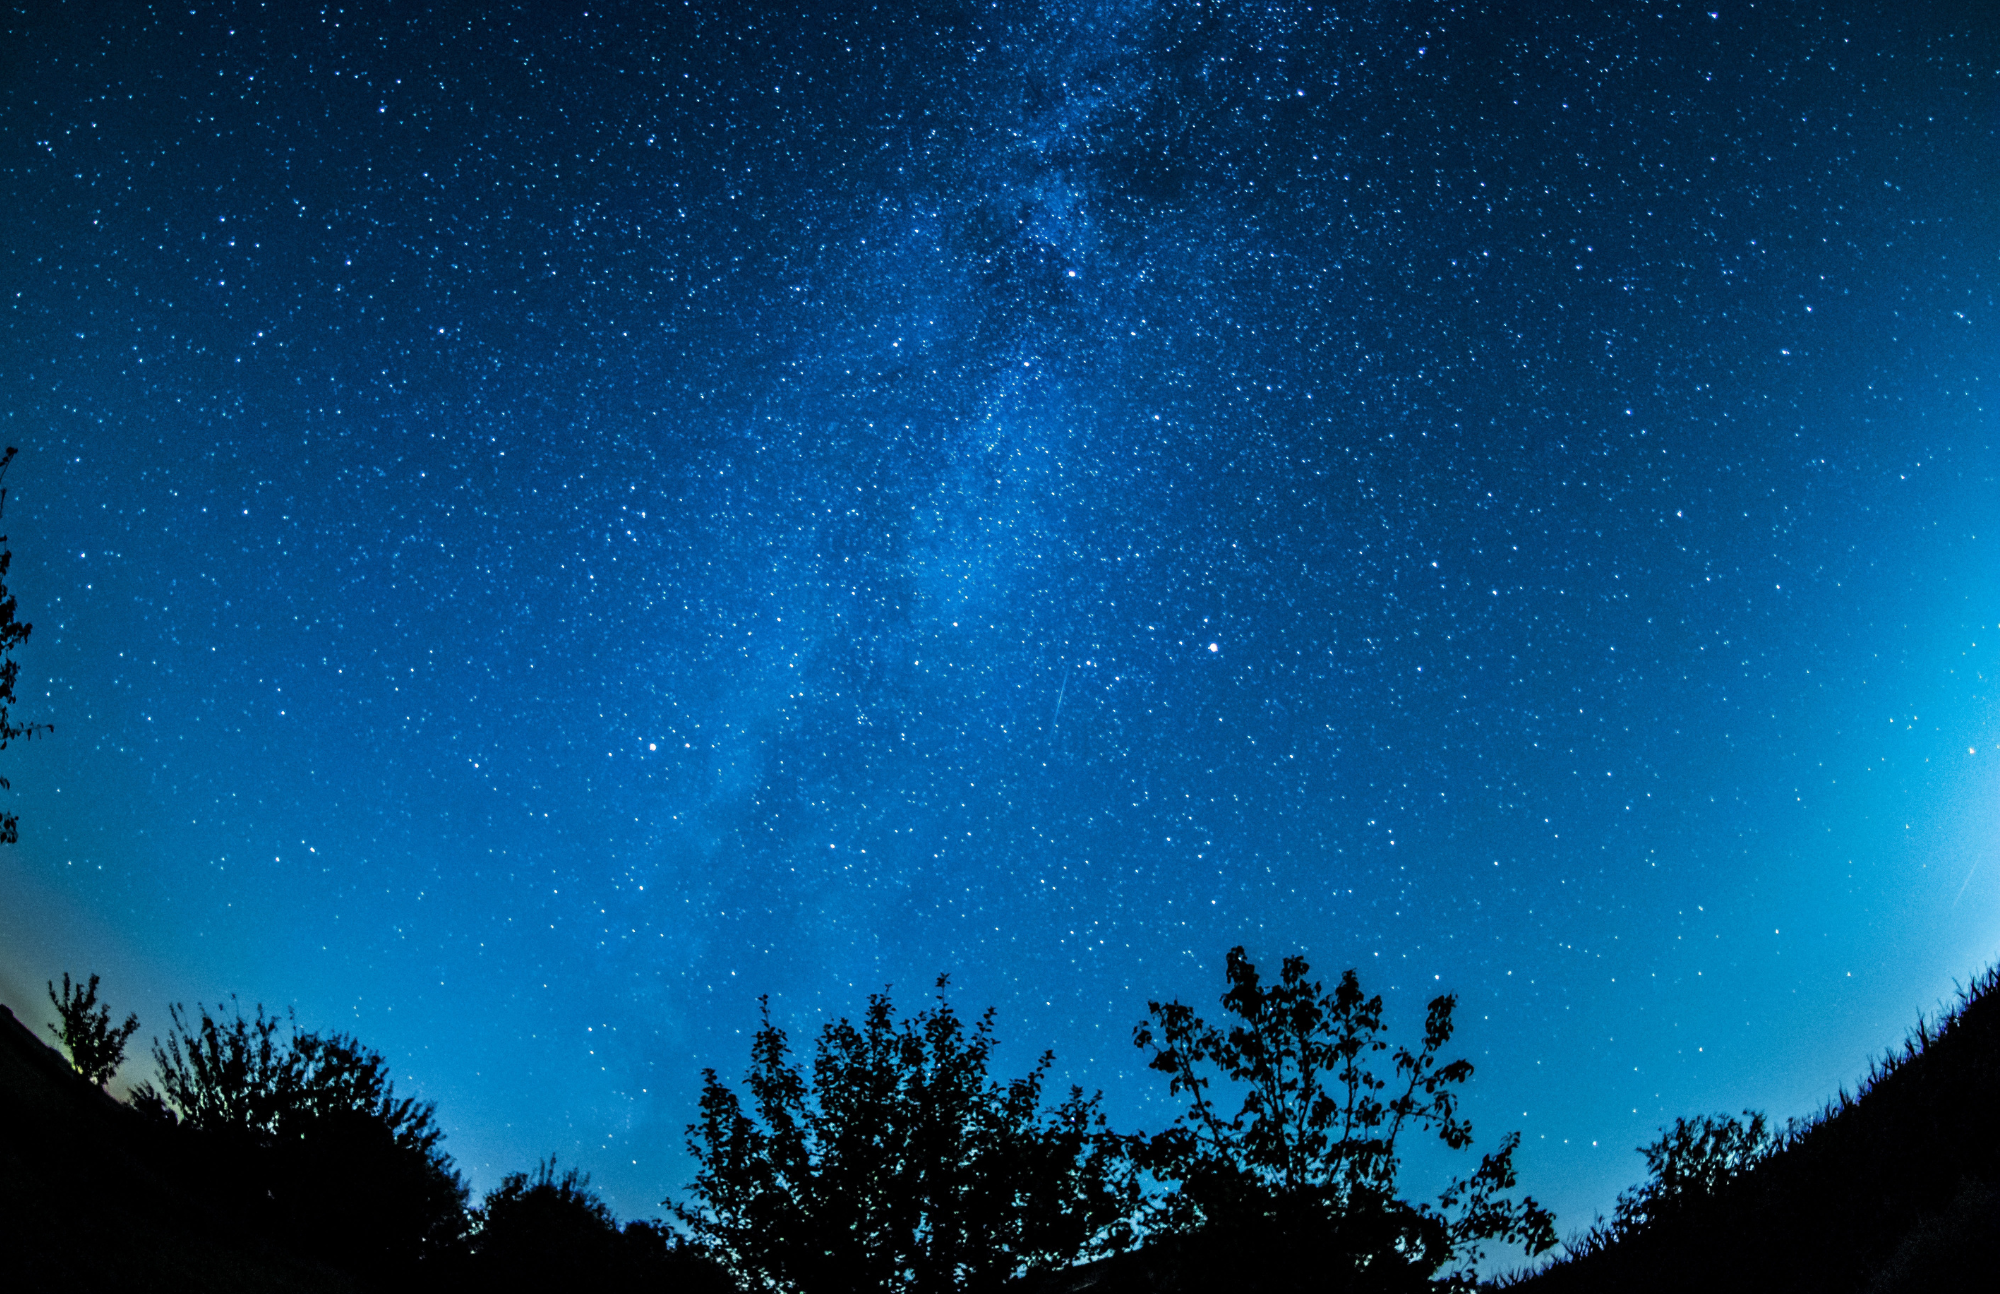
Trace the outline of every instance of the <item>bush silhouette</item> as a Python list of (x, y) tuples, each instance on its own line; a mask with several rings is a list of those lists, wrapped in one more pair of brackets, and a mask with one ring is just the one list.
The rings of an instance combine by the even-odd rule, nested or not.
[(679, 1291), (683, 1294), (723, 1294), (735, 1287), (714, 1263), (680, 1242), (656, 1224), (637, 1220), (620, 1229), (611, 1211), (590, 1188), (588, 1175), (572, 1167), (558, 1175), (553, 1155), (532, 1173), (511, 1173), (481, 1204), (473, 1240), (475, 1263), (473, 1284), (481, 1289), (535, 1291), (559, 1289)]
[(1453, 1150), (1470, 1145), (1472, 1129), (1457, 1113), (1457, 1090), (1473, 1073), (1469, 1061), (1441, 1059), (1451, 1035), (1455, 997), (1443, 995), (1430, 1002), (1421, 1046), (1394, 1048), (1386, 1079), (1370, 1063), (1385, 1052), (1381, 998), (1365, 996), (1351, 969), (1328, 994), (1302, 957), (1286, 957), (1277, 982), (1266, 986), (1240, 946), (1227, 954), (1226, 1029), (1210, 1026), (1183, 1003), (1153, 1003), (1133, 1037), (1189, 1108), (1177, 1125), (1145, 1142), (1138, 1162), (1169, 1188), (1150, 1210), (1153, 1228), (1178, 1240), (1186, 1287), (1209, 1284), (1240, 1290), (1330, 1289), (1383, 1291), (1469, 1288), (1484, 1243), (1500, 1240), (1539, 1254), (1554, 1245), (1553, 1217), (1528, 1197), (1516, 1202), (1503, 1196), (1516, 1185), (1512, 1157), (1520, 1137), (1513, 1133), (1466, 1178), (1449, 1182), (1434, 1205), (1407, 1202), (1398, 1195), (1399, 1137), (1406, 1131), (1430, 1131)]
[(700, 1119), (688, 1132), (697, 1167), (692, 1203), (674, 1208), (678, 1217), (739, 1279), (753, 1288), (818, 1294), (835, 1291), (974, 1291), (1000, 1288), (1022, 1274), (1055, 1269), (1126, 1242), (1137, 1193), (1122, 1140), (1107, 1131), (1094, 1098), (1076, 1089), (1052, 1110), (1042, 1107), (1042, 1086), (1054, 1056), (1046, 1053), (1027, 1075), (1003, 1084), (987, 1078), (994, 1039), (991, 1010), (968, 1028), (945, 1001), (900, 1022), (884, 994), (872, 996), (861, 1025), (841, 1020), (822, 1029), (809, 1073), (791, 1060), (787, 1037), (766, 1012), (753, 1041), (749, 1087), (754, 1118), (712, 1070), (706, 1071)]
[(66, 971), (59, 996), (52, 981), (48, 985), (49, 996), (58, 1013), (58, 1024), (48, 1026), (66, 1050), (76, 1071), (101, 1089), (122, 1065), (127, 1042), (140, 1025), (136, 1014), (129, 1014), (123, 1024), (113, 1028), (108, 1007), (97, 1003), (98, 974), (91, 973), (87, 985), (73, 985)]
[(1615, 1225), (1621, 1231), (1635, 1230), (1713, 1196), (1777, 1149), (1781, 1142), (1769, 1132), (1764, 1114), (1745, 1110), (1743, 1122), (1727, 1115), (1678, 1118), (1656, 1141), (1638, 1149), (1649, 1167), (1648, 1181), (1619, 1195)]
[(434, 1105), (396, 1096), (385, 1058), (347, 1034), (301, 1032), (259, 1008), (248, 1018), (237, 1007), (227, 1016), (199, 1007), (192, 1018), (176, 1003), (167, 1040), (152, 1045), (161, 1085), (135, 1088), (133, 1105), (200, 1138), (212, 1175), (232, 1183), (247, 1217), (309, 1255), (382, 1283), (410, 1278), (419, 1264), (445, 1262), (459, 1250), (467, 1228), (466, 1189), (441, 1145)]
[(610, 1209), (589, 1188), (589, 1178), (574, 1167), (557, 1176), (553, 1155), (531, 1174), (518, 1172), (507, 1175), (499, 1188), (489, 1192), (478, 1211), (473, 1246), (487, 1272), (554, 1278), (565, 1272), (600, 1270), (611, 1265), (620, 1234)]

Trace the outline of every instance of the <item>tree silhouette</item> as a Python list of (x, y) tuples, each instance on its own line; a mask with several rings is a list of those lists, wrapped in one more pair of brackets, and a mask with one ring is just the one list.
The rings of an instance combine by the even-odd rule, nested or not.
[[(0, 535), (0, 751), (16, 739), (26, 740), (40, 733), (52, 731), (52, 724), (19, 724), (11, 717), (11, 707), (15, 702), (19, 663), (13, 659), (14, 649), (28, 639), (32, 632), (32, 624), (17, 619), (17, 601), (4, 582), (13, 558), (5, 535)], [(0, 843), (16, 843), (18, 839), (18, 815), (0, 811)], [(0, 457), (0, 480), (18, 452), (17, 448), (9, 446)], [(0, 777), (0, 789), (11, 789), (11, 783), (4, 777)], [(0, 512), (4, 512), (5, 489), (0, 487)]]
[(619, 1232), (612, 1212), (590, 1188), (588, 1175), (572, 1167), (558, 1176), (554, 1156), (538, 1164), (533, 1174), (515, 1172), (505, 1176), (500, 1187), (488, 1193), (476, 1216), (472, 1246), (488, 1272), (526, 1288), (559, 1288), (587, 1272), (599, 1272), (614, 1264)]
[[(1175, 1126), (1145, 1142), (1138, 1161), (1166, 1187), (1149, 1219), (1158, 1231), (1182, 1238), (1189, 1268), (1238, 1289), (1409, 1290), (1470, 1287), (1474, 1266), (1486, 1242), (1519, 1243), (1534, 1255), (1554, 1245), (1553, 1217), (1532, 1200), (1503, 1198), (1516, 1182), (1512, 1159), (1520, 1134), (1509, 1134), (1469, 1177), (1449, 1182), (1434, 1204), (1409, 1204), (1398, 1195), (1399, 1139), (1407, 1129), (1431, 1132), (1454, 1151), (1470, 1145), (1473, 1131), (1457, 1110), (1457, 1091), (1473, 1074), (1469, 1061), (1441, 1059), (1453, 1030), (1454, 996), (1442, 995), (1429, 1003), (1422, 1044), (1414, 1050), (1383, 1040), (1382, 999), (1365, 995), (1351, 969), (1328, 994), (1301, 956), (1286, 957), (1277, 982), (1266, 986), (1240, 945), (1227, 954), (1226, 1030), (1209, 1025), (1181, 1002), (1153, 1003), (1133, 1037), (1189, 1108)], [(1389, 1077), (1377, 1075), (1372, 1061), (1389, 1052)]]
[(86, 985), (74, 985), (65, 971), (60, 996), (52, 981), (48, 985), (49, 996), (58, 1013), (58, 1023), (48, 1026), (67, 1051), (76, 1071), (101, 1089), (122, 1065), (127, 1042), (140, 1025), (135, 1014), (129, 1014), (123, 1024), (114, 1028), (110, 1023), (109, 1007), (97, 1004), (98, 975), (92, 972)]
[(285, 1186), (283, 1229), (309, 1251), (332, 1255), (347, 1269), (379, 1275), (408, 1271), (414, 1264), (456, 1253), (466, 1232), (466, 1188), (443, 1150), (433, 1104), (396, 1097), (385, 1058), (348, 1035), (301, 1033), (294, 1036), (274, 1146), (276, 1176)]
[(553, 1155), (531, 1173), (513, 1172), (486, 1196), (477, 1214), (473, 1241), (475, 1285), (492, 1290), (617, 1289), (677, 1290), (687, 1294), (724, 1294), (735, 1287), (713, 1262), (676, 1240), (656, 1224), (637, 1220), (620, 1229), (611, 1211), (591, 1189), (588, 1175), (572, 1167), (558, 1175)]
[(443, 1150), (433, 1104), (396, 1096), (385, 1057), (346, 1034), (305, 1032), (259, 1007), (247, 1018), (236, 1004), (227, 1016), (199, 1005), (193, 1018), (178, 1003), (169, 1009), (173, 1028), (152, 1049), (161, 1084), (134, 1089), (133, 1105), (209, 1138), (229, 1156), (266, 1224), (305, 1251), (348, 1270), (380, 1280), (408, 1274), (413, 1265), (455, 1253), (464, 1239), (466, 1188)]
[(675, 1205), (675, 1214), (738, 1278), (759, 1289), (818, 1294), (840, 1291), (922, 1292), (995, 1290), (1024, 1273), (1050, 1270), (1128, 1242), (1137, 1193), (1123, 1140), (1107, 1131), (1097, 1101), (1076, 1088), (1054, 1109), (1043, 1108), (1043, 1086), (1054, 1055), (1046, 1052), (1027, 1075), (1003, 1084), (987, 1078), (994, 1039), (991, 1010), (968, 1028), (946, 1001), (898, 1022), (887, 994), (877, 994), (859, 1026), (842, 1019), (820, 1033), (809, 1074), (790, 1059), (788, 1036), (770, 1019), (768, 999), (752, 1045), (752, 1067), (746, 1082), (755, 1110), (754, 1118), (712, 1069), (705, 1072), (700, 1121), (689, 1128), (689, 1148), (697, 1163), (693, 1205)]
[(198, 1020), (191, 1023), (179, 1003), (170, 1006), (171, 1027), (164, 1044), (156, 1037), (150, 1049), (161, 1081), (157, 1089), (148, 1081), (133, 1090), (133, 1102), (140, 1110), (208, 1132), (259, 1139), (274, 1135), (290, 1090), (287, 1049), (277, 1034), (285, 1022), (257, 1005), (255, 1017), (247, 1020), (236, 1003), (230, 1016), (211, 1015), (206, 1006), (198, 1006)]

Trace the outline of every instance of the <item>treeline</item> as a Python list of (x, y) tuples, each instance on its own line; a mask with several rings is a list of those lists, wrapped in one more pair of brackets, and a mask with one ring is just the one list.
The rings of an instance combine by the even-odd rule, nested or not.
[[(397, 1096), (384, 1058), (348, 1034), (311, 1032), (259, 1008), (174, 1009), (151, 1054), (156, 1075), (120, 1106), (102, 1093), (138, 1026), (97, 1002), (98, 979), (49, 987), (73, 1092), (27, 1096), (11, 1019), (0, 1019), (0, 1106), (19, 1135), (0, 1144), (0, 1214), (37, 1220), (30, 1270), (161, 1289), (743, 1291), (922, 1294), (1014, 1288), (1050, 1294), (1468, 1290), (1494, 1247), (1550, 1257), (1502, 1284), (1540, 1291), (1981, 1291), (1996, 1288), (2000, 1201), (2000, 974), (1990, 973), (1818, 1117), (1773, 1129), (1759, 1113), (1678, 1119), (1645, 1148), (1646, 1179), (1555, 1256), (1554, 1218), (1516, 1190), (1512, 1133), (1429, 1196), (1405, 1194), (1400, 1159), (1412, 1135), (1467, 1151), (1473, 1140), (1457, 1099), (1473, 1068), (1448, 1056), (1455, 999), (1434, 998), (1419, 1032), (1399, 1043), (1351, 970), (1328, 988), (1295, 956), (1269, 981), (1235, 948), (1214, 1023), (1180, 1002), (1152, 1002), (1132, 1036), (1185, 1111), (1153, 1136), (1109, 1128), (1096, 1094), (1049, 1091), (1050, 1053), (1017, 1078), (993, 1076), (994, 1013), (962, 1018), (944, 995), (906, 1015), (881, 994), (798, 1049), (765, 1008), (740, 1086), (708, 1070), (687, 1142), (696, 1176), (659, 1218), (619, 1223), (580, 1172), (547, 1159), (474, 1200), (445, 1149), (433, 1105)], [(175, 1207), (134, 1206), (142, 1183)], [(86, 1206), (94, 1182), (122, 1183)], [(109, 1209), (116, 1226), (79, 1225)]]
[[(234, 1000), (226, 1006), (171, 1007), (166, 1035), (151, 1045), (155, 1079), (134, 1086), (128, 1106), (141, 1119), (149, 1158), (169, 1163), (173, 1189), (195, 1199), (254, 1246), (263, 1242), (370, 1289), (607, 1290), (732, 1291), (738, 1286), (713, 1260), (656, 1221), (618, 1222), (579, 1170), (560, 1168), (553, 1157), (512, 1175), (475, 1203), (444, 1144), (434, 1104), (397, 1095), (386, 1058), (347, 1033), (309, 1031), (258, 1006), (247, 1015)], [(99, 977), (74, 985), (67, 975), (48, 991), (59, 1020), (51, 1028), (80, 1076), (102, 1088), (119, 1067), (137, 1019), (113, 1026), (108, 1008), (97, 1000)]]
[[(696, 1177), (660, 1218), (619, 1223), (579, 1172), (547, 1160), (474, 1201), (447, 1151), (433, 1105), (397, 1095), (384, 1057), (346, 1033), (309, 1031), (260, 1007), (175, 1008), (151, 1049), (155, 1077), (133, 1089), (128, 1111), (166, 1146), (184, 1188), (218, 1202), (232, 1223), (364, 1288), (837, 1291), (979, 1291), (1025, 1283), (1102, 1289), (1447, 1290), (1471, 1288), (1480, 1256), (1495, 1244), (1539, 1254), (1555, 1244), (1553, 1217), (1516, 1192), (1513, 1133), (1427, 1197), (1405, 1198), (1401, 1151), (1414, 1135), (1466, 1151), (1474, 1136), (1458, 1105), (1472, 1065), (1447, 1056), (1456, 999), (1434, 998), (1416, 1037), (1392, 1041), (1381, 1002), (1349, 970), (1329, 989), (1295, 956), (1267, 981), (1240, 948), (1231, 950), (1216, 1024), (1180, 1002), (1151, 1002), (1133, 1037), (1186, 1113), (1154, 1136), (1109, 1128), (1096, 1094), (1048, 1091), (1052, 1053), (1017, 1078), (993, 1075), (994, 1013), (962, 1018), (944, 994), (908, 1015), (877, 994), (858, 1021), (833, 1021), (801, 1052), (765, 1009), (740, 1091), (710, 1069), (688, 1137)], [(53, 1029), (83, 1079), (102, 1086), (118, 1067), (137, 1020), (114, 1025), (93, 977), (79, 986), (64, 978)]]

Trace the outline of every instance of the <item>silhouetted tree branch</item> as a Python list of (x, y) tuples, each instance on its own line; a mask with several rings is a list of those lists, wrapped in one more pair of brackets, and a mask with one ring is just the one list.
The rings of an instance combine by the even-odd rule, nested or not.
[[(1441, 1056), (1453, 1032), (1454, 997), (1445, 994), (1429, 1003), (1422, 1042), (1415, 1050), (1383, 1040), (1382, 999), (1365, 995), (1351, 969), (1328, 994), (1302, 957), (1286, 957), (1276, 983), (1266, 985), (1240, 946), (1227, 956), (1226, 1029), (1210, 1025), (1184, 1004), (1153, 1002), (1133, 1038), (1189, 1108), (1177, 1125), (1145, 1142), (1137, 1162), (1169, 1188), (1151, 1206), (1150, 1221), (1157, 1232), (1189, 1238), (1197, 1265), (1241, 1288), (1287, 1289), (1316, 1283), (1356, 1289), (1431, 1288), (1439, 1271), (1446, 1287), (1468, 1287), (1484, 1243), (1501, 1240), (1539, 1254), (1555, 1244), (1552, 1216), (1530, 1198), (1510, 1201), (1518, 1134), (1507, 1137), (1470, 1176), (1449, 1183), (1434, 1205), (1410, 1204), (1398, 1197), (1399, 1139), (1407, 1129), (1422, 1129), (1456, 1150), (1470, 1145), (1473, 1130), (1458, 1112), (1458, 1090), (1472, 1075), (1471, 1063)], [(1223, 1091), (1241, 1094), (1234, 1114), (1226, 1113)], [(1386, 1053), (1391, 1066), (1384, 1077), (1372, 1062)]]
[(69, 1053), (71, 1063), (81, 1075), (100, 1087), (104, 1086), (122, 1064), (127, 1043), (139, 1026), (137, 1015), (129, 1013), (123, 1025), (111, 1027), (109, 1007), (97, 1004), (98, 975), (92, 972), (86, 985), (74, 985), (65, 971), (60, 996), (52, 981), (48, 985), (49, 996), (58, 1013), (59, 1022), (48, 1027)]

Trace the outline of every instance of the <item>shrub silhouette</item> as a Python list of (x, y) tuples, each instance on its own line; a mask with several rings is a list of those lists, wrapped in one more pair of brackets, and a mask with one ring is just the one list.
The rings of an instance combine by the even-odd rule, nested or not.
[[(1510, 1134), (1469, 1177), (1448, 1183), (1434, 1205), (1409, 1203), (1398, 1196), (1399, 1138), (1406, 1131), (1429, 1131), (1454, 1150), (1470, 1145), (1472, 1129), (1457, 1113), (1457, 1090), (1473, 1073), (1469, 1061), (1441, 1059), (1451, 1035), (1455, 997), (1443, 995), (1429, 1003), (1422, 1044), (1390, 1053), (1390, 1078), (1378, 1076), (1371, 1062), (1385, 1052), (1381, 998), (1365, 996), (1352, 969), (1327, 993), (1303, 957), (1286, 957), (1277, 982), (1266, 985), (1240, 945), (1227, 955), (1226, 1030), (1208, 1024), (1181, 1002), (1153, 1003), (1133, 1037), (1189, 1108), (1176, 1126), (1148, 1140), (1138, 1162), (1170, 1189), (1153, 1204), (1149, 1221), (1159, 1232), (1177, 1237), (1188, 1288), (1210, 1284), (1241, 1290), (1339, 1289), (1381, 1291), (1471, 1287), (1473, 1267), (1487, 1241), (1522, 1244), (1532, 1256), (1554, 1246), (1553, 1217), (1532, 1200), (1503, 1198), (1516, 1182), (1512, 1159), (1520, 1135)], [(1236, 1091), (1242, 1096), (1234, 1114), (1225, 1107)]]
[(66, 971), (60, 996), (51, 981), (48, 985), (49, 996), (58, 1013), (58, 1023), (48, 1026), (67, 1052), (76, 1071), (101, 1089), (122, 1065), (127, 1042), (140, 1026), (136, 1014), (129, 1014), (121, 1026), (111, 1026), (109, 1008), (97, 1002), (98, 975), (92, 972), (86, 985), (73, 985)]
[(535, 1291), (557, 1289), (682, 1291), (686, 1294), (722, 1294), (735, 1288), (720, 1268), (652, 1223), (637, 1220), (620, 1229), (611, 1211), (590, 1188), (588, 1175), (572, 1167), (558, 1175), (553, 1155), (531, 1173), (511, 1173), (481, 1204), (472, 1243), (475, 1257), (474, 1284), (480, 1289)]
[(1743, 1122), (1727, 1115), (1679, 1118), (1654, 1142), (1639, 1149), (1649, 1168), (1648, 1181), (1621, 1194), (1616, 1207), (1615, 1225), (1621, 1232), (1637, 1229), (1715, 1195), (1778, 1148), (1780, 1141), (1770, 1133), (1763, 1113), (1745, 1110)]
[(176, 1003), (167, 1040), (152, 1045), (161, 1085), (135, 1088), (133, 1105), (198, 1137), (212, 1175), (233, 1182), (246, 1215), (309, 1255), (380, 1282), (408, 1278), (419, 1263), (444, 1261), (458, 1251), (466, 1230), (466, 1188), (443, 1150), (434, 1105), (396, 1096), (385, 1058), (345, 1033), (280, 1032), (287, 1022), (258, 1008), (249, 1018), (237, 1006), (227, 1017), (201, 1006), (192, 1018)]
[(755, 1110), (754, 1118), (711, 1069), (705, 1072), (700, 1121), (689, 1128), (689, 1147), (698, 1168), (691, 1204), (674, 1206), (676, 1215), (738, 1278), (753, 1288), (802, 1292), (991, 1290), (1027, 1273), (1056, 1269), (1126, 1242), (1138, 1192), (1121, 1140), (1105, 1128), (1097, 1100), (1075, 1089), (1053, 1110), (1042, 1107), (1043, 1085), (1054, 1055), (1046, 1052), (1028, 1074), (1004, 1084), (988, 1080), (988, 1064), (995, 1041), (990, 1010), (968, 1028), (945, 1000), (899, 1023), (887, 994), (877, 994), (859, 1026), (842, 1019), (820, 1033), (809, 1073), (791, 1060), (787, 1035), (770, 1020), (768, 1000), (752, 1045), (752, 1067), (746, 1081)]
[(611, 1267), (620, 1232), (610, 1210), (589, 1187), (589, 1178), (574, 1167), (557, 1176), (553, 1155), (531, 1174), (519, 1172), (506, 1175), (501, 1186), (487, 1194), (476, 1216), (473, 1246), (487, 1272), (548, 1288), (567, 1283), (564, 1276)]

